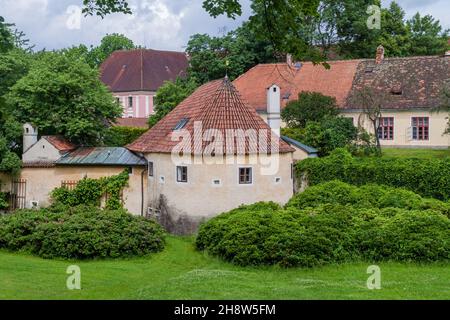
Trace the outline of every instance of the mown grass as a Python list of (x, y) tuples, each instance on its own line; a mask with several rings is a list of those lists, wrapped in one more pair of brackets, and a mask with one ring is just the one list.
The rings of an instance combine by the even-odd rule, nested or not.
[(383, 148), (382, 153), (383, 157), (389, 157), (416, 158), (427, 159), (436, 158), (441, 159), (446, 158), (450, 158), (450, 148), (444, 149), (427, 149), (425, 148), (421, 149), (416, 148), (412, 149), (408, 148)]
[[(338, 265), (309, 269), (283, 269), (275, 267), (240, 267), (229, 264), (195, 250), (192, 238), (169, 237), (166, 249), (162, 252), (148, 257), (126, 260), (111, 260), (78, 262), (47, 260), (29, 255), (0, 251), (0, 299), (450, 299), (450, 264), (428, 264), (424, 265), (393, 263), (381, 263), (381, 290), (368, 290), (366, 286), (368, 275), (366, 271), (369, 263), (357, 263)], [(66, 268), (74, 263), (81, 268), (81, 290), (70, 291), (66, 287)]]

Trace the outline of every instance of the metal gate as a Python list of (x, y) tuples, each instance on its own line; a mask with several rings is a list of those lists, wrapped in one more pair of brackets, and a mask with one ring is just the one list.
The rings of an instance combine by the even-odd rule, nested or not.
[(13, 180), (11, 184), (10, 203), (9, 210), (14, 211), (12, 210), (23, 209), (26, 207), (26, 180), (24, 179), (20, 179), (16, 180)]

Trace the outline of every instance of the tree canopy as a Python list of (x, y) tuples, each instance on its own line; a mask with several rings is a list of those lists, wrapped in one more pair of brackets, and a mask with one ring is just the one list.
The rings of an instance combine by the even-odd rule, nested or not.
[(59, 134), (76, 143), (83, 144), (96, 144), (101, 142), (108, 123), (112, 122), (121, 115), (122, 110), (104, 84), (100, 82), (98, 72), (81, 60), (73, 60), (62, 54), (53, 52), (45, 52), (39, 54), (30, 67), (30, 71), (13, 86), (7, 96), (10, 106), (11, 113), (20, 123), (29, 122), (37, 126), (42, 134)]

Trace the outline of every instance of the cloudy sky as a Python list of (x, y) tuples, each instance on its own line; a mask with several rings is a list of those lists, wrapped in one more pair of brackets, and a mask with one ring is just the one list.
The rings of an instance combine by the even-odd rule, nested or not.
[[(89, 45), (97, 45), (102, 37), (108, 33), (121, 33), (132, 39), (136, 44), (156, 49), (177, 50), (183, 50), (191, 34), (206, 33), (213, 35), (219, 35), (240, 25), (250, 14), (249, 4), (250, 0), (241, 0), (244, 5), (244, 13), (242, 17), (234, 21), (225, 17), (213, 19), (201, 8), (202, 0), (129, 0), (133, 10), (134, 15), (113, 14), (103, 20), (97, 17), (80, 17), (79, 8), (83, 0), (0, 0), (0, 16), (4, 17), (6, 21), (15, 23), (18, 29), (24, 31), (36, 48), (57, 49), (83, 43)], [(450, 28), (450, 5), (449, 0), (397, 0), (404, 9), (409, 17), (418, 11), (422, 14), (430, 14), (439, 19), (445, 28)], [(389, 4), (389, 0), (383, 0), (384, 5)]]

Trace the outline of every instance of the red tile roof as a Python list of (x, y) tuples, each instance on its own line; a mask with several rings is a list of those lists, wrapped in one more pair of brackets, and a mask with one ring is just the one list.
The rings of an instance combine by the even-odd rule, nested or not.
[(108, 58), (104, 61), (100, 68), (101, 75), (101, 79), (110, 89), (113, 92), (144, 91), (155, 91), (162, 85), (164, 81), (175, 80), (177, 76), (184, 76), (188, 65), (188, 60), (184, 52), (179, 52), (163, 51), (148, 49), (136, 49), (134, 50), (122, 50), (116, 51)]
[(241, 94), (244, 99), (254, 108), (259, 111), (266, 111), (266, 89), (275, 83), (281, 88), (282, 108), (289, 101), (297, 99), (300, 92), (305, 91), (319, 92), (325, 95), (331, 96), (336, 98), (338, 105), (343, 106), (350, 91), (356, 70), (361, 60), (348, 60), (346, 61), (329, 61), (330, 69), (326, 69), (320, 65), (315, 65), (310, 62), (303, 62), (300, 68), (298, 69), (285, 63), (263, 64), (258, 65), (236, 79), (234, 84)]
[(77, 146), (73, 144), (61, 136), (43, 136), (44, 140), (45, 139), (57, 149), (60, 151), (68, 151), (73, 150), (77, 148)]
[(148, 118), (117, 118), (115, 124), (112, 125), (116, 126), (129, 127), (146, 128), (149, 128), (148, 123)]
[[(201, 122), (203, 135), (207, 129), (217, 129), (221, 133), (224, 140), (227, 140), (226, 129), (240, 129), (244, 130), (252, 129), (256, 130), (257, 135), (259, 130), (264, 130), (267, 134), (267, 142), (271, 140), (272, 134), (270, 128), (256, 112), (255, 110), (243, 102), (238, 91), (228, 79), (212, 81), (201, 86), (195, 92), (182, 102), (173, 110), (153, 127), (134, 142), (126, 147), (133, 151), (147, 153), (171, 153), (175, 146), (180, 143), (177, 141), (171, 141), (174, 128), (184, 119), (189, 119), (183, 129), (187, 130), (191, 136), (191, 140), (194, 140), (194, 122)], [(252, 139), (246, 139), (245, 148), (245, 154), (252, 153), (264, 152), (263, 146), (260, 146), (258, 142)], [(279, 141), (279, 151), (283, 153), (295, 151), (285, 142), (274, 135), (275, 141)], [(234, 138), (231, 144), (224, 141), (224, 153), (234, 151), (236, 143)], [(202, 152), (210, 142), (203, 141)], [(191, 151), (194, 151), (194, 141), (191, 142)], [(194, 153), (201, 153), (196, 149)], [(271, 144), (267, 143), (269, 149)], [(250, 143), (250, 140), (256, 143)]]

